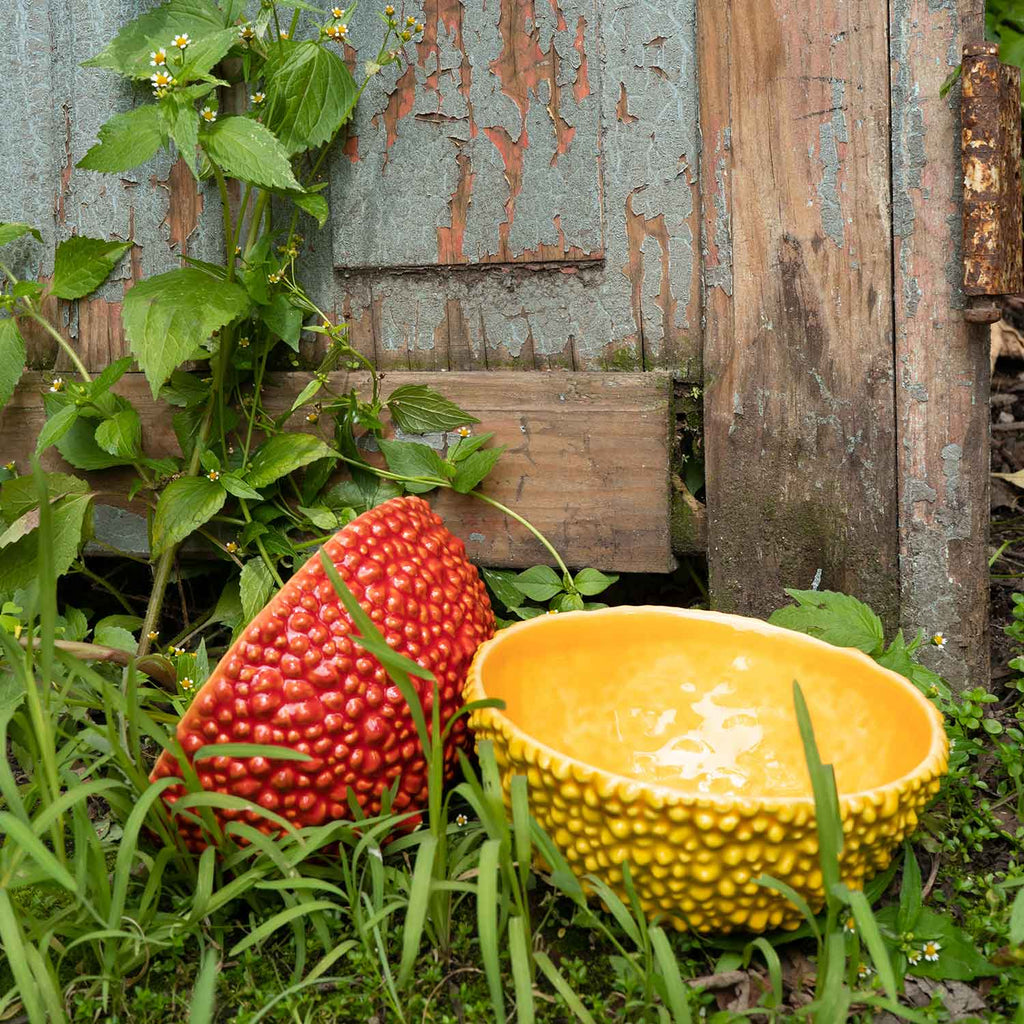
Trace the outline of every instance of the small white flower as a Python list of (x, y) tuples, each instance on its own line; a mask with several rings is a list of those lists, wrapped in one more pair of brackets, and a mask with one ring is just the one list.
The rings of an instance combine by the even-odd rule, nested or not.
[(931, 643), (941, 649), (947, 645), (947, 639), (940, 631), (931, 637)]
[(65, 383), (62, 377), (57, 377), (52, 380), (49, 390), (52, 393), (62, 392), (65, 387)]
[(243, 41), (248, 42), (252, 40), (255, 36), (255, 31), (253, 27), (250, 23), (246, 23), (239, 28), (239, 36)]
[(942, 948), (940, 942), (931, 940), (924, 943), (921, 953), (926, 961), (935, 962), (939, 960), (939, 953)]
[(183, 690), (187, 691), (191, 691), (194, 687), (194, 680), (190, 677), (185, 676), (180, 681), (180, 685)]
[(848, 915), (843, 924), (843, 928), (845, 932), (852, 934), (856, 932), (856, 926), (855, 921), (852, 915)]
[(170, 73), (165, 70), (159, 71), (153, 74), (150, 79), (153, 86), (154, 90), (163, 90), (174, 84), (174, 78)]
[(471, 427), (467, 426), (460, 426), (457, 432), (461, 438), (468, 438), (472, 433)]
[(162, 48), (150, 53), (150, 64), (155, 67), (164, 66), (166, 63), (166, 51)]
[(336, 19), (340, 19), (344, 13), (343, 9), (338, 7), (334, 7), (331, 12), (333, 17)]
[(289, 32), (286, 30), (280, 30), (279, 35), (282, 40), (286, 40), (289, 39)]
[(461, 813), (456, 816), (455, 821), (457, 826), (461, 827), (465, 826), (468, 822), (468, 817), (464, 814)]
[(922, 958), (922, 952), (917, 949), (912, 949), (907, 954), (908, 963), (912, 966), (919, 964)]
[(265, 93), (258, 91), (251, 94), (250, 99), (253, 105), (261, 105), (265, 100)]
[(219, 471), (215, 469), (210, 469), (207, 474), (208, 479), (212, 482), (219, 480), (220, 475)]
[(858, 964), (858, 978), (861, 980), (865, 980), (874, 974), (874, 969), (863, 963)]
[(217, 112), (209, 106), (204, 106), (201, 112), (201, 117), (208, 123), (214, 123), (217, 119)]
[(172, 41), (172, 45), (182, 51), (186, 49), (190, 45), (191, 39), (187, 33), (183, 33), (175, 36)]

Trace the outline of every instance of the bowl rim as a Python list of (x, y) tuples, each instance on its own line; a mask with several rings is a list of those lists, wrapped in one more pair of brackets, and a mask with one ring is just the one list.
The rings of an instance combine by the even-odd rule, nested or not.
[[(818, 638), (754, 618), (730, 613), (647, 604), (558, 613), (557, 618), (575, 614), (614, 617), (655, 612), (695, 621), (722, 623), (741, 631), (773, 635), (784, 634), (810, 647), (841, 653), (879, 673), (911, 694), (931, 723), (931, 740), (927, 753), (912, 769), (895, 779), (873, 788), (838, 794), (840, 807), (869, 800), (877, 806), (883, 804), (890, 793), (901, 794), (917, 780), (925, 783), (946, 773), (948, 762), (948, 740), (941, 712), (909, 679), (879, 664), (858, 648), (837, 646)], [(523, 758), (528, 762), (537, 762), (537, 754), (578, 767), (591, 775), (645, 791), (659, 797), (665, 802), (726, 812), (739, 806), (755, 804), (760, 808), (787, 807), (814, 807), (813, 795), (701, 794), (635, 778), (599, 767), (538, 740), (515, 723), (502, 708), (484, 707), (471, 712), (470, 725), (475, 730), (488, 719), (508, 742), (515, 738), (527, 749), (532, 748), (534, 753)], [(547, 626), (555, 616), (541, 615), (502, 628), (478, 647), (467, 675), (464, 697), (466, 703), (490, 697), (482, 683), (482, 667), (490, 653), (509, 635)]]

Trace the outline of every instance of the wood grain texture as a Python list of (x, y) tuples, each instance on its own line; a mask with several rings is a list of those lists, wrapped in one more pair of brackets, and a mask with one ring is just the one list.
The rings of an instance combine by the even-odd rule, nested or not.
[(910, 632), (920, 629), (946, 634), (948, 646), (927, 652), (932, 665), (957, 686), (986, 685), (989, 672), (987, 536), (989, 512), (989, 396), (988, 327), (964, 323), (960, 218), (962, 191), (958, 87), (940, 99), (940, 85), (960, 59), (962, 43), (982, 40), (982, 0), (898, 0), (891, 7), (893, 140), (892, 145), (900, 552), (903, 626)]
[[(634, 572), (666, 572), (675, 567), (671, 543), (670, 470), (672, 418), (672, 382), (668, 373), (489, 372), (451, 373), (431, 380), (444, 394), (481, 420), (476, 432), (494, 431), (496, 442), (510, 446), (483, 489), (532, 521), (556, 545), (570, 565)], [(551, 560), (539, 543), (521, 526), (475, 498), (446, 492), (428, 497), (453, 530), (465, 540), (471, 557), (482, 565), (523, 567)], [(47, 378), (35, 373), (25, 380), (0, 415), (0, 465), (12, 459), (25, 467), (44, 419), (41, 397)], [(153, 402), (142, 374), (128, 374), (116, 390), (132, 400), (141, 415), (145, 450), (155, 457), (179, 453), (166, 407)], [(267, 408), (275, 414), (286, 410), (309, 378), (304, 374), (278, 374), (268, 381)], [(105, 505), (126, 506), (127, 475), (111, 471), (88, 475)], [(366, 375), (333, 374), (332, 389), (367, 388)], [(388, 373), (384, 383), (385, 394), (403, 384), (423, 382), (422, 374)], [(46, 469), (70, 471), (53, 449), (43, 458)], [(447, 441), (442, 434), (422, 439), (440, 449)]]
[(893, 394), (887, 33), (884, 7), (869, 0), (827, 0), (808, 6), (777, 0), (722, 0), (698, 4), (702, 136), (705, 140), (701, 168), (705, 310), (705, 429), (709, 557), (713, 601), (720, 608), (764, 615), (784, 601), (783, 587), (810, 587), (820, 569), (820, 587), (845, 591), (869, 601), (892, 624), (898, 615)]

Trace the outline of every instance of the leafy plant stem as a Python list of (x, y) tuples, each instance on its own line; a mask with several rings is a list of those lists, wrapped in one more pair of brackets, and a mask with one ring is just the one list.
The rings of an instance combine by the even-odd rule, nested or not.
[(568, 569), (558, 552), (546, 537), (534, 526), (529, 521), (500, 502), (476, 490), (467, 492), (474, 497), (494, 507), (519, 523), (531, 532), (540, 542), (553, 558), (560, 569), (564, 577), (571, 577)]
[(216, 179), (221, 200), (224, 225), (224, 233), (227, 261), (226, 280), (230, 282), (234, 280), (235, 264), (235, 230), (232, 220), (230, 201), (225, 178), (223, 172), (217, 165), (211, 161), (213, 172)]
[(129, 614), (134, 614), (135, 610), (125, 596), (111, 583), (98, 574), (89, 569), (83, 561), (79, 560), (74, 563), (73, 568), (75, 572), (85, 576), (94, 583), (106, 589), (125, 610)]
[[(267, 566), (278, 587), (283, 588), (285, 584), (278, 572), (275, 563), (270, 557), (261, 539), (258, 535), (255, 539), (255, 543), (262, 560)], [(248, 506), (246, 499), (239, 498), (239, 504), (247, 524), (252, 521)]]
[(84, 364), (70, 345), (53, 327), (48, 320), (37, 312), (34, 304), (29, 304), (26, 309), (26, 315), (42, 327), (59, 345), (71, 361), (82, 378), (86, 382), (91, 382), (92, 378)]

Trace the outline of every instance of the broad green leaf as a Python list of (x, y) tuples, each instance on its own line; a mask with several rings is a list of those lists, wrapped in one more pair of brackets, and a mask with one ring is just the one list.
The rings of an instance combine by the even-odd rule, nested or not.
[(37, 438), (36, 453), (41, 453), (51, 446), (57, 443), (70, 429), (80, 414), (80, 408), (73, 404), (66, 404), (52, 416), (48, 418)]
[(148, 381), (154, 397), (180, 363), (193, 356), (196, 350), (213, 332), (245, 314), (249, 308), (249, 298), (242, 286), (214, 278), (195, 268), (183, 268), (145, 279), (129, 289), (125, 296), (122, 316), (126, 335)]
[(89, 384), (89, 396), (95, 400), (106, 392), (132, 368), (133, 360), (129, 355), (111, 363)]
[(288, 154), (292, 155), (328, 142), (353, 113), (358, 97), (358, 89), (343, 60), (333, 51), (315, 42), (289, 42), (272, 47), (263, 72), (266, 88), (264, 115), (265, 123), (277, 135)]
[(39, 526), (40, 518), (37, 508), (26, 512), (0, 532), (0, 551), (26, 536)]
[(458, 438), (454, 444), (450, 446), (447, 453), (449, 461), (456, 463), (461, 462), (487, 443), (494, 435), (493, 431), (482, 434)]
[[(100, 448), (95, 439), (97, 420), (80, 414), (56, 443), (57, 450), (68, 463), (79, 470), (90, 471), (115, 467), (131, 461), (111, 454)], [(44, 407), (49, 417), (54, 417), (63, 408), (76, 408), (69, 403), (65, 395), (47, 394), (44, 398)], [(111, 414), (130, 406), (125, 400), (108, 393), (105, 397)], [(94, 400), (101, 401), (97, 395)]]
[(250, 500), (261, 500), (261, 496), (259, 492), (254, 489), (238, 476), (232, 473), (223, 473), (220, 477), (220, 482), (228, 493), (238, 498)]
[(307, 506), (298, 506), (297, 511), (301, 513), (315, 526), (319, 529), (326, 530), (336, 530), (339, 525), (338, 516), (330, 510), (322, 506), (311, 507)]
[(152, 531), (152, 554), (156, 556), (183, 540), (196, 529), (207, 522), (220, 511), (226, 500), (227, 492), (217, 483), (203, 476), (180, 478), (171, 482), (160, 495), (154, 517)]
[(0, 224), (0, 246), (3, 246), (22, 237), (27, 234), (31, 234), (39, 243), (43, 241), (40, 231), (36, 228), (26, 223), (5, 222)]
[(54, 275), (51, 287), (52, 293), (60, 298), (71, 300), (83, 297), (95, 290), (107, 277), (117, 263), (132, 247), (132, 242), (109, 241), (83, 236), (74, 236), (64, 241), (57, 247), (54, 266)]
[(25, 342), (16, 322), (13, 318), (0, 319), (0, 409), (10, 400), (19, 382), (25, 366), (26, 356)]
[(313, 399), (324, 385), (324, 381), (320, 377), (315, 377), (308, 382), (296, 398), (291, 407), (290, 412), (293, 413), (298, 409)]
[(240, 576), (240, 594), (244, 621), (251, 621), (267, 603), (274, 589), (274, 582), (268, 567), (261, 558), (252, 558), (244, 564)]
[(867, 605), (853, 597), (838, 592), (787, 589), (785, 593), (797, 603), (778, 610), (768, 620), (773, 624), (812, 635), (836, 646), (857, 648), (870, 655), (880, 652), (885, 641), (881, 620)]
[(582, 596), (576, 593), (560, 593), (553, 598), (550, 607), (557, 612), (565, 612), (583, 610), (584, 606), (584, 602)]
[(515, 577), (514, 584), (520, 592), (530, 599), (537, 601), (548, 601), (563, 590), (563, 582), (554, 570), (548, 566), (538, 565), (521, 572)]
[[(209, 74), (212, 70), (227, 54), (231, 47), (237, 43), (239, 38), (237, 26), (230, 26), (217, 32), (208, 32), (194, 37), (192, 43), (184, 52), (184, 64), (180, 72), (176, 72), (176, 77), (182, 82), (200, 79)], [(197, 89), (193, 86), (188, 89), (189, 98), (205, 94), (205, 84)]]
[(479, 422), (480, 421), (426, 385), (402, 385), (393, 391), (387, 400), (388, 407), (397, 426), (406, 433), (422, 434), (452, 430), (460, 426)]
[(615, 575), (607, 575), (594, 568), (584, 568), (575, 576), (574, 585), (579, 592), (586, 596), (593, 596), (601, 593), (617, 581), (619, 577)]
[(199, 133), (201, 145), (211, 160), (230, 176), (262, 188), (280, 188), (301, 190), (301, 186), (294, 176), (288, 154), (276, 137), (263, 124), (244, 116), (228, 116), (220, 119)]
[(184, 159), (194, 177), (198, 177), (196, 155), (199, 131), (199, 115), (192, 100), (187, 99), (176, 93), (172, 93), (160, 102), (160, 109), (167, 125), (168, 131), (176, 146), (180, 156)]
[(480, 572), (485, 582), (493, 594), (506, 608), (510, 609), (521, 606), (524, 596), (516, 584), (516, 573), (510, 570), (498, 570), (481, 567)]
[(290, 302), (287, 295), (280, 292), (274, 296), (269, 305), (261, 308), (259, 313), (260, 319), (271, 331), (274, 335), (286, 343), (289, 347), (298, 352), (304, 314)]
[[(925, 908), (920, 909), (914, 929), (913, 945), (920, 949), (928, 940), (939, 943), (938, 959), (934, 961), (923, 960), (907, 968), (908, 973), (915, 976), (943, 980), (969, 981), (976, 977), (993, 976), (1000, 972), (977, 950), (975, 940), (957, 926), (950, 917)], [(892, 932), (897, 932), (898, 907), (890, 905), (876, 912), (874, 916), (879, 926)]]
[(506, 449), (506, 445), (494, 448), (480, 449), (458, 463), (456, 473), (451, 486), (460, 493), (467, 493), (472, 490), (485, 479)]
[[(444, 462), (438, 453), (427, 445), (415, 442), (388, 440), (378, 441), (391, 472), (404, 477), (417, 477), (434, 478), (443, 481), (447, 480)], [(404, 482), (403, 485), (408, 492), (416, 494), (425, 493), (435, 488), (437, 484)]]
[(245, 475), (247, 483), (256, 488), (265, 487), (282, 477), (320, 458), (331, 456), (334, 451), (319, 438), (309, 434), (299, 433), (287, 433), (274, 436), (263, 442), (254, 454)]
[[(86, 521), (92, 498), (92, 494), (68, 495), (51, 505), (52, 517), (50, 535), (47, 540), (55, 573), (59, 576), (67, 572), (78, 553), (85, 535)], [(0, 559), (0, 592), (11, 592), (31, 585), (38, 577), (38, 554), (39, 530), (34, 530), (26, 536), (3, 549), (3, 555)]]
[(225, 23), (224, 15), (211, 0), (168, 0), (170, 1), (134, 19), (125, 26), (100, 54), (83, 62), (83, 66), (109, 69), (128, 76), (147, 78), (152, 70), (149, 64), (149, 53), (160, 45), (168, 49), (174, 34), (186, 33), (196, 40), (224, 29)]
[[(0, 511), (6, 521), (11, 522), (39, 505), (39, 493), (33, 476), (28, 475), (6, 481), (0, 491)], [(84, 481), (74, 476), (60, 473), (46, 473), (47, 491), (51, 502), (70, 494), (83, 494), (89, 492), (89, 485)]]
[(323, 228), (329, 217), (329, 207), (326, 199), (321, 194), (310, 192), (297, 192), (293, 190), (285, 192), (278, 191), (274, 194), (285, 195), (300, 209), (315, 220), (319, 228)]
[(94, 633), (94, 639), (97, 644), (134, 653), (138, 647), (138, 642), (134, 635), (123, 627), (107, 625), (109, 626), (97, 627)]
[(127, 171), (149, 160), (167, 140), (167, 129), (159, 108), (152, 104), (147, 104), (131, 111), (114, 115), (99, 130), (99, 141), (88, 150), (76, 166), (83, 169), (112, 173)]
[(113, 416), (105, 420), (96, 428), (95, 437), (99, 447), (113, 455), (132, 460), (141, 454), (141, 425), (138, 414), (134, 409), (128, 408), (120, 411)]

